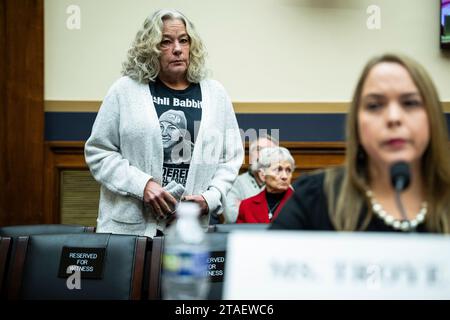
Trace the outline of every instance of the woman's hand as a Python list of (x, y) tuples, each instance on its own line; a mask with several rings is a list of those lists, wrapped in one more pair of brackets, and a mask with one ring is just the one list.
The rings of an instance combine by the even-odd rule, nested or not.
[(149, 180), (146, 185), (144, 192), (144, 203), (152, 208), (156, 218), (163, 219), (173, 214), (177, 203), (176, 199), (168, 192), (164, 189), (156, 182), (152, 180)]
[(203, 215), (207, 215), (209, 212), (209, 208), (207, 203), (205, 199), (202, 195), (192, 195), (188, 196), (185, 196), (180, 200), (185, 201), (189, 201), (194, 202), (198, 204), (200, 208), (200, 214)]

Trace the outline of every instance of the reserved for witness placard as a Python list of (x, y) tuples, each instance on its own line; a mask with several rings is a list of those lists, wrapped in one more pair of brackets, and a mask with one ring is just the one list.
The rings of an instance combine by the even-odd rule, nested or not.
[(450, 237), (441, 235), (370, 233), (307, 232), (301, 231), (237, 231), (229, 235), (225, 270), (224, 299), (259, 299), (264, 300), (277, 299), (450, 299)]

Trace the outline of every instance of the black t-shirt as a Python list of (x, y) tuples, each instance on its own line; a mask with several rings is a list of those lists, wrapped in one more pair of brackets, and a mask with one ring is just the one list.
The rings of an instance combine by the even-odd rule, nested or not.
[(197, 83), (190, 84), (189, 87), (183, 90), (175, 90), (168, 87), (158, 79), (149, 83), (150, 90), (153, 98), (153, 102), (159, 119), (163, 143), (164, 152), (163, 175), (162, 186), (166, 186), (169, 182), (174, 181), (185, 186), (196, 138), (200, 124), (202, 113), (202, 97), (200, 85)]
[[(335, 230), (329, 214), (327, 199), (324, 190), (324, 184), (325, 172), (301, 176), (297, 182), (293, 185), (295, 192), (287, 202), (269, 228), (274, 229), (308, 230), (329, 231)], [(374, 214), (371, 219), (365, 231), (386, 232), (402, 232), (388, 225)], [(363, 206), (359, 220), (360, 226), (367, 213), (367, 207)], [(422, 222), (416, 229), (417, 232), (428, 232)]]

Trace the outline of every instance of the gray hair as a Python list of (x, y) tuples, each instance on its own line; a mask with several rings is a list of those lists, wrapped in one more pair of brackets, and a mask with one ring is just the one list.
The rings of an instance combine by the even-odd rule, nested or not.
[(265, 170), (269, 168), (273, 163), (277, 163), (279, 162), (286, 161), (290, 163), (292, 170), (296, 169), (295, 168), (295, 161), (288, 149), (284, 147), (268, 147), (261, 150), (259, 155), (258, 162), (257, 166), (258, 170)]
[(261, 134), (258, 138), (250, 142), (249, 147), (249, 152), (256, 148), (258, 141), (264, 139), (268, 140), (272, 142), (276, 145), (279, 145), (279, 141), (275, 138), (273, 137), (269, 134)]
[[(249, 154), (251, 154), (257, 146), (258, 142), (263, 139), (265, 139), (270, 141), (273, 143), (278, 146), (279, 145), (279, 141), (270, 135), (266, 133), (261, 135), (256, 139), (249, 143)], [(251, 161), (250, 165), (250, 169), (252, 172), (256, 172), (258, 169), (258, 159), (254, 160), (256, 161)]]
[(202, 41), (195, 29), (193, 23), (183, 14), (177, 10), (167, 9), (161, 9), (146, 18), (143, 25), (136, 35), (131, 47), (128, 52), (126, 61), (122, 65), (122, 75), (127, 76), (141, 83), (147, 83), (155, 80), (160, 71), (160, 67), (159, 58), (162, 51), (159, 49), (162, 38), (162, 33), (164, 24), (164, 20), (171, 19), (181, 20), (186, 27), (186, 31), (190, 38), (190, 43), (189, 66), (187, 72), (187, 81), (197, 83), (206, 78), (207, 74), (205, 63), (206, 51)]

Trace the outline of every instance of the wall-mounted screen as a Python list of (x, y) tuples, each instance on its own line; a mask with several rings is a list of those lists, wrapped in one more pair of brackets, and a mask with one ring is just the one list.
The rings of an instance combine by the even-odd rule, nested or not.
[(440, 38), (441, 48), (443, 48), (450, 49), (450, 0), (440, 0), (441, 2), (441, 24), (440, 22), (441, 27)]

